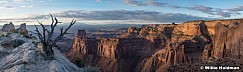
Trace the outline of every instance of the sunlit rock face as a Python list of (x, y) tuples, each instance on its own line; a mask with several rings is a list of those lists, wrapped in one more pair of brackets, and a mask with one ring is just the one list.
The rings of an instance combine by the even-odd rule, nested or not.
[(161, 38), (102, 38), (100, 39), (84, 38), (77, 35), (74, 40), (73, 47), (71, 51), (68, 55), (69, 59), (71, 59), (74, 63), (76, 59), (81, 58), (82, 58), (87, 61), (86, 65), (87, 64), (95, 65), (99, 67), (104, 71), (132, 71), (132, 68), (136, 66), (138, 63), (138, 62), (147, 57), (150, 57), (153, 53), (162, 48), (164, 48), (166, 40), (167, 39)]
[(219, 22), (224, 25), (228, 25), (232, 23), (237, 22), (239, 23), (240, 21), (240, 19), (237, 19), (233, 20), (215, 20), (205, 21), (201, 20), (197, 21), (191, 21), (185, 22), (176, 26), (173, 32), (173, 33), (178, 34), (182, 33), (186, 35), (199, 35), (202, 33), (199, 31), (201, 27), (199, 26), (203, 24), (204, 24), (207, 29), (201, 29), (203, 30), (207, 30), (210, 35), (214, 35), (216, 33), (215, 28), (217, 23)]
[[(209, 64), (217, 64), (217, 60), (221, 60), (227, 58), (238, 63), (241, 64), (242, 54), (242, 36), (243, 34), (241, 30), (242, 25), (241, 19), (237, 19), (233, 20), (220, 20), (202, 21), (204, 20), (196, 21), (191, 21), (180, 24), (162, 24), (158, 25), (154, 24), (148, 25), (144, 25), (140, 28), (132, 27), (128, 28), (128, 33), (124, 34), (117, 38), (87, 38), (81, 37), (77, 35), (74, 40), (73, 46), (71, 52), (68, 53), (68, 58), (73, 62), (78, 59), (84, 60), (86, 64), (95, 66), (100, 67), (102, 71), (107, 72), (128, 72), (132, 71), (137, 72), (156, 72), (175, 71), (179, 71), (179, 72), (184, 70), (189, 71), (196, 71), (191, 67), (187, 67), (187, 65), (191, 65), (197, 67), (197, 65), (206, 64), (203, 62), (207, 62)], [(176, 70), (172, 67), (183, 69), (181, 70)]]
[(243, 32), (242, 34), (243, 28), (242, 30), (243, 26), (243, 22), (237, 23), (239, 22), (235, 22), (233, 23), (232, 23), (226, 26), (221, 24), (222, 23), (217, 23), (216, 27), (215, 28), (216, 33), (215, 36), (213, 53), (214, 57), (218, 58), (229, 57), (235, 58), (237, 59), (241, 59), (243, 54), (243, 41), (242, 43), (243, 39)]

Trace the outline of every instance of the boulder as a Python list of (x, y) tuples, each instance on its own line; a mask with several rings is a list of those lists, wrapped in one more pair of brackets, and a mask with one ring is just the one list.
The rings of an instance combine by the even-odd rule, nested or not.
[(4, 24), (2, 28), (2, 31), (9, 32), (16, 30), (15, 29), (14, 25), (11, 21), (9, 24)]
[(22, 23), (18, 29), (21, 30), (26, 30), (26, 23)]
[(25, 35), (25, 36), (28, 35), (28, 32), (26, 28), (26, 23), (22, 23), (24, 24), (21, 24), (19, 28), (17, 30), (19, 33)]

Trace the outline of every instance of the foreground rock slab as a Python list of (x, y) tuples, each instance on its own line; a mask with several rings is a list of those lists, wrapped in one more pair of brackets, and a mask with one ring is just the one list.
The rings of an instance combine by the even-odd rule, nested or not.
[(55, 48), (53, 48), (55, 56), (53, 57), (56, 59), (52, 60), (45, 60), (40, 53), (38, 53), (36, 49), (34, 44), (32, 43), (25, 43), (20, 46), (16, 48), (8, 55), (0, 60), (0, 72), (83, 72), (83, 69), (82, 69), (78, 67), (74, 64), (70, 62), (67, 58), (62, 55), (60, 51)]

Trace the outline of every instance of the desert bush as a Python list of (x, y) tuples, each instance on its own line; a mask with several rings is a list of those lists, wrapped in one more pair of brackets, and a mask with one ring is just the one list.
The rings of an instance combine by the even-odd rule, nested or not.
[(24, 43), (26, 42), (24, 41), (19, 39), (15, 39), (11, 41), (10, 40), (10, 44), (14, 47), (17, 47), (23, 44)]
[(85, 65), (83, 61), (79, 58), (76, 58), (75, 63), (78, 67), (85, 67)]

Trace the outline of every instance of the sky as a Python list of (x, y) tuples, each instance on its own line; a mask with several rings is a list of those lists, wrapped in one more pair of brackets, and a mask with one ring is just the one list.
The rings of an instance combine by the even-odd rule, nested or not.
[(26, 23), (29, 25), (38, 24), (37, 20), (41, 21), (45, 24), (49, 24), (51, 20), (50, 18), (50, 14), (54, 15), (60, 22), (67, 23), (71, 22), (72, 19), (75, 19), (78, 23), (87, 24), (143, 24), (166, 23), (173, 23), (171, 22), (181, 23), (186, 21), (199, 20), (223, 19), (235, 19), (243, 17), (243, 0), (0, 0), (0, 25), (10, 22), (12, 22), (17, 25), (22, 23)]

